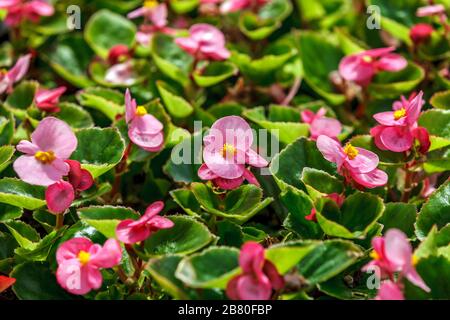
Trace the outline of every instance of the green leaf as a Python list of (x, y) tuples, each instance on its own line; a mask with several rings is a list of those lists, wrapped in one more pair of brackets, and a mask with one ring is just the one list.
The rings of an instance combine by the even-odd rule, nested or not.
[(47, 263), (33, 262), (26, 262), (16, 266), (10, 276), (16, 279), (16, 282), (13, 286), (13, 290), (19, 299), (24, 300), (63, 300), (72, 299), (70, 295), (57, 283), (56, 278), (49, 268)]
[(373, 82), (369, 85), (368, 90), (372, 97), (380, 99), (387, 98), (394, 98), (400, 95), (411, 91), (424, 79), (425, 73), (421, 66), (409, 61), (408, 64), (404, 69), (397, 72), (379, 72), (374, 78)]
[(224, 197), (217, 195), (211, 187), (203, 183), (195, 182), (191, 184), (191, 189), (201, 207), (210, 214), (225, 218), (237, 223), (241, 224), (247, 221), (273, 201), (273, 198), (267, 198), (262, 201), (263, 193), (261, 189), (252, 184), (244, 185), (227, 193)]
[(147, 254), (153, 256), (159, 256), (167, 254), (188, 254), (199, 250), (213, 241), (215, 237), (210, 232), (206, 226), (192, 218), (184, 216), (170, 216), (169, 219), (173, 221), (175, 225), (169, 229), (160, 230), (149, 237), (145, 242), (144, 248)]
[(134, 24), (123, 16), (107, 10), (100, 10), (93, 14), (86, 25), (84, 35), (86, 41), (95, 52), (102, 58), (106, 58), (110, 49), (116, 45), (123, 44), (130, 48), (134, 46), (135, 40), (136, 28)]
[(169, 0), (170, 6), (173, 10), (175, 12), (178, 14), (184, 14), (189, 12), (193, 10), (198, 6), (200, 1), (198, 0)]
[(388, 230), (394, 228), (398, 229), (404, 232), (408, 237), (412, 237), (414, 233), (414, 222), (415, 224), (417, 213), (415, 204), (399, 203), (386, 203), (385, 210), (382, 216), (378, 222), (384, 225), (383, 231), (384, 233)]
[(12, 141), (15, 130), (15, 119), (13, 114), (4, 108), (0, 108), (0, 145), (6, 145), (11, 143)]
[(36, 230), (29, 225), (21, 221), (17, 220), (18, 221), (9, 221), (4, 223), (5, 225), (16, 240), (18, 244), (22, 247), (26, 249), (34, 249), (38, 241), (40, 241), (40, 237)]
[(450, 224), (448, 224), (439, 231), (438, 232), (436, 224), (432, 228), (425, 239), (421, 242), (418, 248), (414, 251), (414, 256), (419, 259), (425, 258), (429, 256), (436, 256), (442, 254), (448, 258), (449, 260), (450, 256), (450, 248), (448, 245), (450, 242)]
[(132, 72), (130, 77), (124, 83), (109, 82), (105, 79), (108, 71), (111, 66), (107, 63), (103, 61), (95, 61), (90, 64), (89, 69), (91, 75), (94, 81), (101, 85), (105, 87), (119, 87), (126, 88), (134, 86), (140, 84), (145, 81), (148, 77), (151, 71), (150, 66), (146, 60), (140, 59), (134, 59), (130, 60)]
[(150, 260), (147, 265), (147, 270), (153, 279), (167, 292), (176, 299), (188, 299), (188, 295), (184, 290), (184, 285), (180, 280), (175, 277), (175, 274), (177, 267), (182, 259), (182, 256), (172, 255), (168, 255), (160, 258)]
[(304, 184), (312, 187), (316, 190), (322, 193), (328, 194), (335, 193), (341, 194), (344, 190), (344, 186), (342, 182), (335, 177), (324, 171), (312, 168), (304, 167), (302, 174), (302, 180)]
[(4, 178), (0, 180), (0, 203), (4, 203), (23, 208), (30, 210), (34, 210), (46, 205), (45, 198), (45, 188), (40, 186), (36, 186), (30, 185), (20, 180), (13, 178)]
[(347, 197), (339, 211), (333, 200), (327, 201), (321, 211), (317, 213), (317, 219), (319, 224), (325, 233), (331, 236), (346, 238), (350, 239), (357, 238), (364, 238), (371, 228), (381, 216), (384, 210), (384, 205), (382, 199), (369, 193), (358, 192)]
[(167, 76), (183, 85), (189, 84), (189, 74), (193, 60), (191, 56), (182, 50), (174, 41), (173, 37), (162, 34), (157, 34), (153, 36), (152, 43), (152, 57), (157, 67)]
[[(306, 83), (316, 92), (321, 96), (334, 105), (342, 104), (345, 100), (344, 95), (337, 93), (329, 80), (329, 76), (332, 71), (338, 70), (339, 63), (343, 56), (343, 54), (338, 47), (333, 44), (327, 39), (326, 35), (310, 32), (302, 32), (299, 37), (300, 55), (303, 64), (304, 76)], [(316, 57), (322, 57), (319, 59)]]
[(14, 249), (18, 246), (17, 242), (14, 238), (14, 237), (7, 233), (0, 232), (0, 261), (9, 258), (13, 256), (14, 252)]
[(139, 214), (132, 209), (123, 207), (105, 206), (92, 206), (84, 208), (78, 209), (78, 214), (81, 220), (90, 225), (102, 233), (105, 237), (110, 238), (116, 238), (116, 227), (122, 220), (129, 219), (137, 220), (140, 216)]
[(12, 109), (12, 111), (16, 116), (23, 117), (27, 114), (25, 110), (32, 106), (34, 101), (35, 94), (39, 85), (38, 82), (32, 81), (22, 81), (19, 85), (15, 87), (13, 92), (8, 96), (5, 102), (5, 106)]
[(125, 144), (119, 132), (116, 128), (89, 128), (85, 129), (82, 129), (76, 132), (78, 143), (77, 149), (75, 151), (72, 155), (72, 159), (77, 160), (81, 163), (83, 168), (89, 170), (93, 177), (95, 178), (105, 173), (119, 163), (125, 150)]
[(157, 82), (157, 87), (159, 91), (165, 106), (170, 114), (176, 118), (184, 118), (189, 116), (193, 112), (193, 108), (190, 103), (180, 96), (178, 96), (167, 89), (165, 84), (162, 82)]
[(15, 150), (16, 149), (12, 146), (5, 145), (0, 147), (0, 172), (4, 170), (11, 162), (10, 160), (14, 154)]
[(301, 137), (307, 136), (309, 131), (309, 125), (304, 123), (300, 123), (298, 117), (297, 122), (291, 122), (269, 121), (265, 116), (264, 111), (264, 107), (257, 107), (255, 108), (249, 109), (243, 112), (243, 115), (248, 119), (257, 124), (263, 128), (276, 135), (279, 140), (284, 143), (287, 144), (291, 143)]
[(99, 111), (105, 115), (112, 121), (114, 121), (118, 115), (123, 114), (125, 110), (123, 106), (124, 102), (124, 96), (120, 92), (113, 90), (104, 88), (96, 87), (92, 87), (81, 91), (77, 94), (77, 98), (82, 106), (92, 108)]
[(191, 190), (185, 189), (177, 189), (170, 191), (170, 194), (174, 200), (185, 212), (191, 216), (195, 217), (199, 217), (199, 213), (202, 211), (201, 207), (194, 194)]
[(450, 222), (450, 182), (448, 181), (443, 184), (432, 194), (428, 200), (422, 207), (419, 213), (417, 220), (415, 224), (415, 233), (419, 239), (423, 240), (431, 229), (433, 225), (437, 225), (438, 230), (445, 226), (446, 224)]
[(179, 264), (176, 271), (176, 277), (184, 282), (188, 286), (196, 288), (225, 288), (229, 280), (239, 272), (238, 263), (239, 249), (228, 247), (221, 247), (211, 247), (197, 254), (184, 258)]
[(262, 19), (255, 14), (251, 12), (245, 12), (240, 15), (238, 25), (241, 32), (246, 35), (249, 39), (254, 40), (261, 40), (266, 38), (278, 29), (281, 25), (281, 20)]
[(306, 188), (301, 180), (303, 169), (306, 167), (315, 168), (335, 175), (336, 171), (334, 164), (326, 160), (317, 148), (316, 143), (305, 138), (301, 138), (290, 144), (277, 155), (273, 159), (270, 166), (270, 170), (279, 186), (283, 190), (289, 185), (301, 190)]
[(193, 74), (193, 77), (196, 83), (201, 87), (207, 87), (215, 85), (219, 83), (236, 74), (238, 70), (232, 63), (228, 62), (211, 62), (204, 68), (200, 70), (196, 70)]
[(90, 86), (94, 84), (89, 78), (87, 73), (88, 67), (94, 55), (80, 34), (70, 34), (59, 38), (56, 42), (56, 45), (42, 55), (42, 57), (51, 67), (56, 73), (69, 82), (74, 85), (82, 88)]
[(58, 104), (61, 110), (56, 115), (56, 117), (64, 121), (72, 127), (72, 128), (77, 129), (93, 127), (94, 125), (93, 119), (89, 113), (81, 107), (73, 103), (66, 102)]
[(279, 244), (274, 245), (270, 247), (265, 251), (265, 255), (266, 259), (270, 260), (275, 266), (280, 274), (284, 274), (290, 271), (294, 267), (313, 250), (319, 244), (311, 241), (299, 242), (295, 241), (293, 242), (287, 242)]
[(450, 139), (450, 110), (432, 109), (426, 111), (422, 113), (419, 119), (419, 125), (425, 127), (431, 135), (433, 135), (445, 138)]
[(15, 253), (23, 259), (31, 261), (46, 261), (51, 250), (57, 240), (61, 237), (67, 226), (63, 226), (65, 227), (58, 230), (53, 231), (45, 236), (42, 240), (35, 244), (32, 248), (27, 248), (23, 247), (15, 249)]
[(311, 284), (316, 284), (330, 279), (344, 270), (354, 263), (362, 254), (362, 253), (359, 247), (348, 241), (334, 240), (329, 240), (317, 245), (317, 246), (302, 259), (298, 265), (298, 272)]
[(450, 108), (450, 90), (446, 90), (448, 91), (443, 91), (434, 93), (430, 100), (430, 104), (435, 108), (449, 110)]
[(13, 206), (6, 204), (0, 203), (0, 222), (5, 222), (5, 221), (17, 219), (21, 217), (23, 212), (21, 208)]
[(404, 25), (394, 20), (384, 16), (381, 19), (381, 27), (384, 29), (395, 38), (399, 39), (409, 46), (412, 46), (412, 41), (410, 37), (410, 29)]

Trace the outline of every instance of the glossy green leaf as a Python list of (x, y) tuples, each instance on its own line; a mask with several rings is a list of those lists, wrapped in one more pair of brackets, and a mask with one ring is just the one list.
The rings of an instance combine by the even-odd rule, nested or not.
[(23, 208), (33, 210), (40, 208), (46, 204), (44, 195), (45, 189), (44, 187), (30, 185), (20, 180), (12, 178), (4, 178), (0, 180), (0, 203), (4, 203)]
[(201, 87), (207, 87), (215, 85), (219, 83), (236, 74), (238, 70), (236, 68), (232, 63), (226, 62), (211, 62), (204, 68), (200, 70), (196, 70), (193, 74), (193, 77), (196, 83)]
[(443, 109), (447, 110), (450, 109), (450, 90), (446, 90), (448, 91), (443, 91), (434, 93), (430, 100), (430, 104), (434, 107), (439, 109)]
[(11, 162), (10, 160), (14, 154), (15, 150), (16, 149), (12, 146), (5, 145), (0, 147), (0, 172), (4, 170)]
[(0, 203), (0, 222), (5, 222), (5, 221), (17, 219), (21, 217), (23, 212), (22, 208), (17, 207), (2, 203)]
[(415, 204), (399, 203), (393, 203), (386, 203), (385, 210), (382, 217), (380, 218), (379, 222), (384, 225), (383, 231), (384, 233), (391, 228), (395, 228), (400, 230), (404, 232), (408, 237), (412, 237), (414, 233), (414, 224), (416, 220), (417, 212)]
[(164, 83), (158, 81), (157, 85), (159, 92), (166, 107), (169, 113), (176, 118), (184, 118), (188, 116), (193, 113), (193, 108), (190, 103), (185, 100), (184, 98), (173, 93), (165, 87)]
[(419, 119), (419, 125), (426, 128), (430, 134), (445, 138), (450, 139), (450, 110), (431, 109), (433, 110), (428, 110), (422, 113)]
[(81, 91), (77, 94), (77, 98), (81, 105), (85, 107), (91, 108), (99, 111), (108, 117), (112, 121), (116, 119), (116, 116), (125, 112), (124, 103), (124, 96), (120, 92), (113, 90), (104, 88), (96, 87), (92, 87)]
[(77, 129), (93, 127), (94, 125), (93, 119), (89, 113), (81, 107), (73, 103), (64, 102), (59, 104), (60, 110), (56, 115), (56, 117), (64, 121), (72, 127), (72, 128)]

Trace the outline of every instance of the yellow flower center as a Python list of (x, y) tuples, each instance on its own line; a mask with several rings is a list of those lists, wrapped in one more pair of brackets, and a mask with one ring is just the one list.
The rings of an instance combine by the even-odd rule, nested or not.
[(89, 262), (90, 258), (90, 253), (89, 253), (85, 251), (81, 250), (78, 255), (79, 262), (84, 266), (85, 265)]
[(411, 260), (411, 264), (414, 266), (416, 266), (419, 260), (420, 259), (416, 257), (418, 256), (412, 255)]
[(401, 108), (401, 109), (395, 111), (394, 114), (394, 119), (397, 120), (406, 116), (406, 110), (405, 108)]
[(351, 161), (352, 160), (359, 154), (359, 151), (349, 143), (344, 146), (344, 152), (348, 157)]
[(147, 8), (151, 9), (152, 8), (156, 7), (158, 5), (158, 1), (152, 0), (146, 0), (144, 3), (144, 7)]
[(375, 260), (379, 260), (380, 258), (379, 254), (374, 250), (370, 253), (370, 257)]
[(221, 148), (221, 153), (224, 158), (230, 157), (235, 155), (237, 150), (236, 149), (233, 145), (225, 143), (223, 146), (222, 150)]
[(138, 106), (136, 110), (136, 115), (139, 116), (143, 116), (147, 114), (147, 109), (146, 111), (145, 107), (141, 106)]
[(56, 158), (53, 151), (45, 151), (47, 152), (41, 151), (39, 151), (35, 153), (35, 159), (36, 159), (42, 163), (44, 164), (48, 164), (52, 163), (55, 159)]
[(372, 57), (368, 55), (364, 55), (362, 58), (363, 61), (367, 63), (371, 63), (373, 60), (373, 58)]

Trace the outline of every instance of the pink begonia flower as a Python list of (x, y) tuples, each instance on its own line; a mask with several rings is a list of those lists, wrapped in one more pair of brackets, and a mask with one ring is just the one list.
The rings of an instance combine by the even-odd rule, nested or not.
[(221, 4), (220, 11), (224, 14), (234, 12), (246, 9), (253, 9), (255, 10), (260, 7), (264, 5), (269, 1), (267, 0), (225, 0), (222, 5)]
[(375, 298), (375, 300), (405, 300), (403, 293), (401, 289), (398, 284), (395, 283), (390, 281), (386, 281), (381, 284), (381, 285)]
[(7, 72), (0, 70), (0, 95), (7, 91), (8, 93), (12, 91), (14, 83), (18, 82), (25, 76), (28, 71), (30, 64), (31, 58), (31, 54), (27, 54), (27, 55), (20, 57), (17, 61), (14, 67), (13, 67)]
[(309, 110), (305, 110), (301, 112), (302, 121), (310, 125), (310, 138), (315, 141), (321, 135), (325, 135), (331, 138), (336, 138), (340, 133), (342, 129), (341, 123), (336, 119), (325, 117), (326, 112), (327, 112), (325, 108), (321, 108), (315, 113)]
[(112, 65), (123, 62), (132, 57), (132, 51), (127, 45), (121, 44), (119, 44), (114, 46), (109, 50), (107, 59), (109, 64)]
[(175, 224), (170, 220), (158, 215), (164, 207), (164, 203), (161, 201), (157, 201), (147, 207), (144, 215), (137, 220), (127, 219), (120, 222), (116, 229), (117, 238), (121, 241), (127, 244), (132, 244), (146, 240), (150, 236), (158, 230), (172, 228)]
[(16, 281), (16, 279), (15, 278), (11, 278), (6, 276), (0, 275), (0, 293), (1, 293), (6, 290), (13, 285)]
[(417, 261), (413, 253), (412, 248), (405, 234), (399, 230), (395, 229), (389, 229), (383, 237), (374, 237), (372, 240), (373, 251), (370, 253), (373, 260), (363, 267), (363, 271), (367, 270), (370, 268), (377, 267), (380, 269), (382, 277), (387, 277), (394, 280), (394, 273), (399, 272), (399, 277), (405, 277), (412, 283), (427, 292), (431, 291), (414, 268)]
[(24, 154), (14, 161), (13, 167), (20, 179), (28, 183), (36, 185), (48, 186), (60, 180), (69, 173), (70, 167), (64, 160), (68, 159), (75, 150), (77, 146), (77, 138), (68, 125), (63, 121), (53, 117), (47, 117), (41, 121), (36, 129), (31, 135), (31, 142), (24, 140), (20, 141), (16, 148)]
[(20, 24), (24, 20), (29, 20), (33, 22), (38, 22), (41, 16), (52, 16), (55, 10), (54, 10), (53, 6), (46, 1), (42, 0), (0, 0), (0, 9), (3, 9), (7, 11), (7, 15), (5, 19), (6, 25), (14, 27)]
[(414, 139), (418, 140), (420, 144), (420, 153), (426, 153), (430, 146), (430, 142), (429, 135), (426, 129), (417, 125), (417, 121), (420, 115), (421, 109), (424, 103), (423, 98), (423, 91), (408, 100), (402, 96), (400, 101), (394, 102), (392, 111), (378, 113), (373, 116), (376, 121), (380, 124), (369, 131), (373, 137), (375, 143), (380, 150), (389, 150), (395, 152), (403, 152), (412, 148), (414, 144)]
[(251, 148), (253, 141), (253, 134), (251, 128), (245, 120), (238, 116), (227, 116), (216, 121), (211, 128), (207, 136), (204, 137), (204, 148), (203, 152), (204, 164), (199, 168), (198, 175), (203, 180), (211, 180), (217, 186), (226, 190), (234, 189), (241, 185), (245, 179), (251, 183), (260, 186), (254, 175), (246, 168), (246, 164), (251, 166), (260, 168), (268, 165), (267, 161)]
[(409, 35), (414, 44), (418, 45), (426, 42), (430, 39), (432, 34), (434, 30), (432, 26), (428, 24), (424, 23), (420, 23), (415, 25), (410, 29), (410, 31)]
[(437, 15), (445, 14), (445, 9), (444, 5), (440, 4), (435, 4), (437, 5), (432, 5), (421, 7), (417, 9), (416, 14), (419, 17), (423, 17)]
[(343, 175), (347, 182), (354, 181), (359, 185), (369, 188), (383, 186), (387, 183), (388, 177), (384, 171), (377, 169), (379, 158), (375, 153), (359, 147), (354, 147), (349, 143), (342, 147), (339, 142), (322, 134), (317, 140), (317, 147), (323, 155), (326, 160), (336, 163), (338, 172)]
[(243, 273), (231, 279), (227, 284), (226, 293), (229, 298), (233, 300), (269, 300), (273, 290), (279, 290), (283, 288), (285, 283), (283, 278), (278, 272), (274, 264), (265, 258), (265, 251), (263, 246), (256, 242), (249, 241), (242, 246), (239, 257), (239, 264)]
[(81, 168), (81, 164), (75, 160), (64, 160), (69, 165), (70, 169), (68, 176), (69, 182), (61, 180), (49, 186), (46, 191), (45, 196), (47, 206), (50, 212), (56, 214), (64, 213), (71, 205), (77, 194), (90, 188), (94, 182), (93, 178), (90, 172)]
[(56, 214), (64, 213), (70, 206), (75, 198), (75, 194), (74, 189), (70, 183), (62, 180), (51, 185), (46, 189), (45, 196), (46, 201), (48, 209), (51, 213)]
[(98, 289), (101, 287), (103, 279), (100, 269), (105, 268), (111, 268), (119, 264), (122, 256), (122, 250), (118, 241), (114, 239), (108, 239), (103, 246), (92, 243), (92, 241), (86, 238), (78, 237), (69, 240), (63, 243), (58, 249), (56, 255), (56, 259), (58, 264), (58, 268), (56, 274), (57, 280), (61, 287), (73, 294), (78, 295), (82, 295), (86, 294), (92, 290)]
[(396, 48), (392, 47), (385, 48), (378, 48), (365, 51), (347, 56), (342, 59), (339, 65), (339, 72), (343, 78), (348, 81), (352, 81), (362, 86), (367, 86), (378, 72), (385, 71), (395, 72), (404, 69), (407, 65), (406, 59), (400, 55), (391, 53)]
[(224, 60), (230, 58), (230, 52), (225, 47), (225, 38), (222, 32), (212, 25), (200, 23), (201, 24), (196, 24), (190, 27), (189, 32), (190, 33), (189, 37), (177, 38), (175, 39), (175, 43), (181, 47), (185, 51), (193, 56), (198, 60)]
[[(333, 193), (326, 195), (325, 198), (328, 198), (334, 201), (338, 206), (339, 207), (341, 207), (345, 199), (345, 195), (341, 195), (337, 193)], [(310, 214), (305, 216), (305, 219), (309, 221), (317, 222), (317, 218), (316, 216), (317, 212), (315, 208), (313, 207), (311, 210)]]
[(136, 74), (135, 74), (132, 61), (127, 61), (122, 63), (116, 64), (110, 67), (106, 72), (105, 77), (105, 81), (113, 84), (129, 86), (133, 85), (136, 81)]
[(137, 106), (136, 100), (132, 98), (128, 88), (125, 95), (126, 121), (129, 126), (128, 135), (131, 141), (138, 146), (143, 149), (150, 152), (157, 152), (161, 150), (164, 143), (163, 124), (152, 115), (148, 114), (147, 110), (142, 106)]
[[(149, 7), (142, 10), (142, 8), (135, 11), (137, 13), (142, 13), (146, 17), (146, 21), (139, 27), (139, 30), (136, 35), (136, 39), (139, 44), (143, 46), (148, 46), (150, 43), (152, 38), (155, 33), (174, 34), (176, 32), (174, 29), (167, 27), (168, 23), (168, 12), (167, 5), (164, 3), (157, 5), (158, 4), (153, 5), (149, 2)], [(130, 13), (128, 17), (132, 17), (136, 15)]]
[(63, 86), (57, 88), (48, 90), (44, 89), (39, 89), (36, 94), (35, 99), (36, 106), (41, 110), (51, 113), (55, 113), (60, 111), (60, 107), (58, 106), (60, 97), (63, 95), (67, 88)]

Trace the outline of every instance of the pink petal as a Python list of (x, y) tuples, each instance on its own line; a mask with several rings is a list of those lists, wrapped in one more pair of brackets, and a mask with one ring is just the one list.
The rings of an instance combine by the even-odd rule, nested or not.
[(43, 89), (37, 91), (35, 98), (36, 103), (38, 106), (45, 103), (57, 103), (61, 95), (66, 91), (66, 87), (61, 87), (57, 88), (48, 90), (41, 90)]
[(226, 159), (218, 152), (211, 152), (205, 147), (203, 154), (204, 161), (207, 166), (212, 172), (220, 177), (227, 179), (234, 179), (242, 177), (245, 168), (244, 164), (236, 163), (239, 162), (234, 159)]
[(147, 114), (143, 116), (136, 116), (132, 121), (130, 125), (132, 127), (140, 132), (144, 134), (148, 134), (153, 135), (160, 133), (163, 129), (163, 124), (151, 114)]
[(211, 180), (217, 178), (218, 178), (218, 176), (210, 170), (206, 164), (202, 164), (199, 169), (198, 172), (198, 176), (203, 180)]
[(146, 10), (145, 9), (144, 7), (141, 7), (128, 13), (127, 16), (128, 19), (134, 19), (140, 17), (144, 15)]
[(384, 236), (385, 240), (385, 254), (387, 259), (394, 268), (398, 271), (408, 267), (411, 265), (412, 252), (412, 248), (405, 234), (399, 230), (395, 229), (389, 229)]
[(434, 15), (439, 15), (445, 13), (445, 9), (444, 5), (440, 4), (435, 4), (437, 5), (431, 5), (418, 8), (416, 14), (418, 17), (422, 17)]
[(226, 288), (226, 295), (232, 300), (238, 300), (240, 299), (237, 287), (238, 282), (241, 276), (236, 276), (229, 281)]
[(194, 40), (190, 38), (176, 38), (175, 41), (175, 43), (185, 51), (192, 55), (195, 55), (198, 50), (199, 44)]
[(405, 125), (406, 121), (406, 117), (399, 118), (398, 120), (395, 119), (394, 112), (392, 111), (386, 111), (388, 112), (383, 112), (375, 114), (373, 117), (376, 121), (382, 125), (389, 126), (401, 126)]
[(28, 71), (30, 65), (31, 59), (31, 54), (28, 54), (24, 56), (20, 57), (13, 68), (9, 70), (8, 74), (7, 74), (11, 81), (13, 82), (17, 82), (21, 80), (25, 75)]
[(407, 117), (406, 117), (408, 125), (414, 125), (417, 121), (420, 115), (421, 109), (423, 105), (423, 91), (420, 91), (418, 95), (413, 99), (410, 101), (408, 106), (406, 109)]
[(120, 244), (117, 240), (113, 239), (108, 239), (104, 244), (100, 250), (95, 255), (91, 255), (90, 263), (95, 266), (99, 268), (111, 268), (119, 264), (121, 260), (122, 256), (122, 250)]
[(244, 176), (241, 177), (233, 179), (220, 178), (220, 177), (213, 179), (212, 181), (215, 186), (224, 190), (233, 190), (241, 186), (244, 181)]
[(156, 201), (147, 207), (147, 208), (144, 215), (145, 218), (150, 218), (155, 216), (161, 212), (163, 210), (164, 206), (164, 202), (160, 201)]
[(136, 226), (136, 221), (131, 219), (127, 219), (120, 222), (116, 229), (116, 235), (119, 240), (127, 244), (131, 244), (135, 243), (140, 242), (146, 239), (150, 236), (150, 231), (145, 225), (145, 221), (139, 225)]
[(126, 118), (126, 122), (128, 123), (133, 119), (134, 119), (136, 112), (137, 104), (135, 99), (132, 99), (131, 94), (129, 89), (127, 89), (125, 95), (125, 109), (126, 113), (125, 114)]
[(265, 258), (264, 255), (264, 247), (260, 244), (256, 242), (252, 241), (248, 241), (242, 246), (239, 257), (239, 264), (244, 272), (245, 273), (253, 273), (262, 270)]
[(60, 286), (69, 292), (76, 295), (82, 295), (86, 294), (92, 290), (92, 289), (87, 276), (86, 268), (81, 266), (77, 258), (70, 261), (65, 261), (59, 264), (56, 273), (56, 279)]
[(374, 153), (365, 149), (356, 147), (356, 150), (358, 150), (358, 155), (354, 159), (346, 158), (346, 167), (353, 172), (363, 173), (367, 173), (372, 171), (378, 166), (379, 160), (378, 156)]
[(395, 152), (403, 152), (408, 150), (412, 147), (414, 140), (412, 135), (408, 127), (385, 127), (379, 136), (382, 144), (389, 150)]
[(245, 170), (243, 176), (249, 183), (257, 186), (260, 187), (260, 184), (256, 178), (250, 170), (246, 169)]
[(44, 164), (36, 160), (34, 156), (21, 156), (14, 162), (13, 167), (20, 179), (27, 183), (35, 185), (48, 186), (52, 184), (61, 180), (65, 176), (69, 173), (69, 166), (63, 161), (59, 159), (55, 159), (51, 164)]
[(395, 50), (395, 47), (390, 46), (392, 47), (377, 48), (364, 51), (359, 53), (358, 55), (361, 56), (367, 55), (373, 58), (377, 58), (385, 55)]
[(382, 284), (377, 294), (376, 300), (405, 300), (404, 296), (401, 290), (398, 285), (392, 282), (388, 281), (383, 283)]
[(245, 151), (249, 149), (253, 142), (253, 134), (251, 129), (248, 123), (242, 118), (238, 116), (226, 116), (216, 121), (212, 126), (209, 134), (215, 137), (216, 143), (221, 143), (220, 148), (226, 143), (233, 145), (236, 148)]
[(64, 159), (68, 159), (75, 150), (77, 146), (77, 139), (71, 128), (63, 121), (53, 117), (47, 117), (41, 121), (35, 131), (32, 133), (31, 138), (32, 142), (39, 147), (41, 151), (53, 151), (58, 158)]
[(373, 188), (386, 185), (388, 178), (387, 174), (384, 171), (377, 169), (374, 170), (368, 173), (361, 173), (351, 172), (351, 177), (359, 184), (365, 187), (369, 188)]
[(54, 7), (45, 1), (38, 0), (35, 0), (31, 1), (27, 4), (29, 9), (30, 9), (36, 14), (40, 16), (52, 16), (54, 13)]
[(76, 237), (69, 240), (60, 245), (56, 253), (56, 259), (59, 265), (66, 260), (77, 259), (80, 251), (88, 252), (90, 248), (93, 244), (91, 240), (87, 238), (80, 237)]
[(21, 140), (17, 146), (16, 147), (17, 150), (23, 153), (35, 156), (35, 153), (39, 151), (39, 147), (32, 143), (26, 140)]
[(174, 225), (173, 221), (164, 217), (159, 216), (155, 216), (151, 218), (149, 222), (147, 222), (147, 226), (150, 227), (151, 231), (157, 231), (161, 229), (168, 229), (173, 227)]
[(380, 136), (381, 136), (381, 132), (387, 127), (380, 125), (377, 126), (370, 129), (370, 135), (373, 137), (375, 145), (381, 150), (388, 150), (384, 144), (382, 142)]
[(412, 133), (414, 137), (414, 138), (418, 140), (420, 145), (419, 152), (423, 154), (427, 153), (431, 145), (430, 137), (428, 132), (426, 128), (422, 127), (418, 127), (414, 129), (413, 129)]
[(271, 295), (272, 289), (270, 284), (268, 280), (263, 282), (258, 281), (254, 276), (243, 274), (238, 280), (236, 285), (240, 300), (269, 300)]
[(343, 161), (345, 156), (343, 153), (341, 145), (336, 141), (335, 140), (324, 135), (322, 135), (317, 138), (317, 147), (324, 157), (326, 160), (336, 163), (339, 168)]
[(275, 290), (279, 290), (283, 288), (285, 284), (284, 278), (279, 274), (274, 264), (268, 260), (266, 260), (264, 264), (263, 270), (264, 274), (268, 277), (270, 282), (272, 286)]
[(138, 146), (143, 149), (150, 152), (157, 152), (161, 150), (163, 146), (164, 142), (164, 136), (162, 132), (153, 135), (151, 134), (147, 134), (143, 133), (133, 127), (129, 127), (128, 134), (131, 141)]
[(268, 161), (267, 161), (256, 152), (253, 149), (249, 148), (246, 153), (246, 159), (247, 157), (246, 163), (254, 167), (262, 168), (263, 167), (267, 167), (268, 165)]
[(303, 110), (305, 111), (301, 111), (301, 118), (304, 123), (312, 123), (316, 116), (316, 114), (310, 110)]
[(403, 56), (396, 54), (388, 54), (380, 58), (380, 60), (376, 63), (377, 69), (382, 70), (394, 72), (399, 71), (403, 69), (408, 65), (407, 61)]
[(48, 187), (45, 193), (45, 197), (47, 204), (47, 206), (50, 212), (55, 214), (59, 214), (63, 213), (69, 208), (73, 201), (75, 197), (74, 189), (70, 183), (63, 181), (58, 181)]
[(430, 292), (431, 290), (425, 283), (412, 265), (405, 273), (406, 278), (412, 283), (427, 292)]
[(150, 18), (152, 22), (156, 27), (161, 28), (162, 28), (167, 25), (167, 18), (168, 12), (167, 7), (165, 3), (162, 3), (152, 10), (151, 11)]
[(311, 137), (313, 140), (318, 138), (317, 137), (321, 135), (325, 135), (331, 138), (336, 138), (340, 133), (342, 129), (341, 123), (338, 120), (330, 118), (322, 117), (324, 118), (320, 118), (316, 119), (311, 123), (310, 127)]
[(112, 83), (113, 84), (130, 86), (134, 84), (136, 80), (135, 74), (133, 69), (133, 65), (131, 61), (126, 61), (126, 62), (113, 65), (107, 70), (104, 78), (106, 82)]
[(352, 55), (350, 56), (344, 57), (341, 61), (339, 65), (339, 72), (342, 77), (348, 81), (353, 81), (358, 84), (364, 86), (370, 83), (374, 75), (375, 71), (373, 65), (368, 63), (362, 63), (359, 55)]

